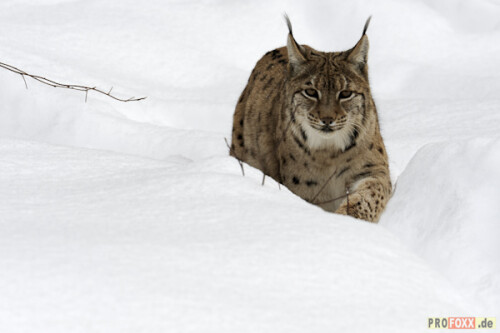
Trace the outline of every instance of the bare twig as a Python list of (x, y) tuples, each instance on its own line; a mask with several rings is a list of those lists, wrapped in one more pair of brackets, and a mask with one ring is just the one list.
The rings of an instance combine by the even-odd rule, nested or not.
[(348, 195), (344, 195), (331, 199), (321, 202), (315, 202), (311, 200), (310, 203), (317, 205), (321, 205), (330, 203), (340, 199), (347, 198), (348, 198)]
[(350, 188), (346, 187), (346, 195), (347, 205), (346, 209), (347, 207), (346, 212), (348, 216), (349, 214), (349, 189)]
[(262, 184), (260, 185), (264, 186), (265, 182), (265, 179), (266, 175), (267, 174), (263, 173)]
[[(321, 188), (315, 195), (312, 199), (311, 202), (314, 203), (314, 202), (321, 192), (323, 191), (334, 176), (336, 172), (336, 170), (334, 170), (334, 171), (331, 175), (323, 185)], [(337, 199), (333, 199), (332, 201), (336, 200)]]
[[(243, 176), (245, 176), (244, 167), (242, 162), (235, 154), (234, 156), (237, 160), (240, 166), (242, 173)], [(224, 139), (229, 150), (234, 153), (234, 151), (230, 145), (229, 144), (227, 138), (224, 138)]]
[(25, 76), (31, 77), (33, 79), (44, 84), (57, 88), (63, 88), (76, 90), (80, 91), (84, 91), (86, 93), (85, 102), (87, 99), (88, 91), (94, 91), (102, 94), (119, 101), (123, 102), (127, 102), (144, 100), (146, 97), (135, 98), (135, 97), (124, 99), (117, 97), (111, 94), (111, 88), (108, 93), (95, 87), (90, 87), (81, 85), (65, 84), (54, 81), (41, 76), (30, 74), (22, 70), (11, 65), (6, 64), (0, 62), (0, 68), (3, 68), (15, 73), (21, 75), (25, 83), (26, 88), (28, 88), (25, 78)]
[(24, 75), (22, 75), (23, 80), (25, 84), (26, 89), (28, 89), (28, 86)]

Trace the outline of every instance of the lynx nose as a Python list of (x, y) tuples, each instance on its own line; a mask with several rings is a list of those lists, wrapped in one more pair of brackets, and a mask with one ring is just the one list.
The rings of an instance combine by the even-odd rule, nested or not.
[(330, 126), (334, 123), (334, 119), (331, 117), (323, 117), (325, 118), (321, 118), (320, 120), (322, 124), (323, 125)]

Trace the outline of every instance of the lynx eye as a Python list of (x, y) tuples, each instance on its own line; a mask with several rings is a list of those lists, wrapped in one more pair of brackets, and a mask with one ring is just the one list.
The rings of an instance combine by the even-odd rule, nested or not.
[(352, 96), (353, 92), (352, 91), (344, 90), (339, 93), (339, 99), (346, 99)]
[(304, 90), (303, 91), (307, 97), (313, 98), (317, 99), (319, 96), (317, 90), (310, 88)]

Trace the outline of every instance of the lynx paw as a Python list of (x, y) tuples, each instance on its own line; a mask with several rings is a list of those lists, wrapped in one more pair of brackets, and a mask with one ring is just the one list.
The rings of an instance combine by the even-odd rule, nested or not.
[(363, 199), (360, 195), (354, 195), (349, 197), (349, 200), (344, 200), (335, 213), (344, 215), (348, 215), (356, 218), (365, 220), (371, 222), (377, 222), (379, 218), (379, 209)]

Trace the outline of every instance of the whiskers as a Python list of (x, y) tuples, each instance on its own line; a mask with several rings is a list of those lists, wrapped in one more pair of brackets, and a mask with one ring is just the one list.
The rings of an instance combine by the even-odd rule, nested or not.
[(338, 131), (344, 128), (346, 124), (345, 120), (339, 123), (336, 123), (332, 126), (325, 125), (323, 124), (318, 120), (308, 117), (310, 125), (315, 129), (324, 133), (326, 133), (330, 134), (334, 132)]
[(308, 125), (310, 126), (304, 126), (305, 129), (309, 138), (308, 145), (314, 149), (322, 149), (333, 146), (342, 151), (353, 145), (353, 143), (359, 135), (367, 132), (368, 130), (366, 126), (362, 124), (360, 119), (354, 115), (346, 116), (338, 118), (330, 127), (321, 122), (319, 118), (309, 114), (307, 117)]
[(348, 120), (345, 125), (347, 127), (351, 127), (355, 129), (358, 133), (363, 133), (367, 132), (367, 128), (363, 125), (359, 123), (355, 122), (352, 120)]
[(334, 131), (338, 131), (344, 128), (345, 124), (345, 122), (340, 124), (335, 124), (335, 125), (330, 127), (331, 130)]

